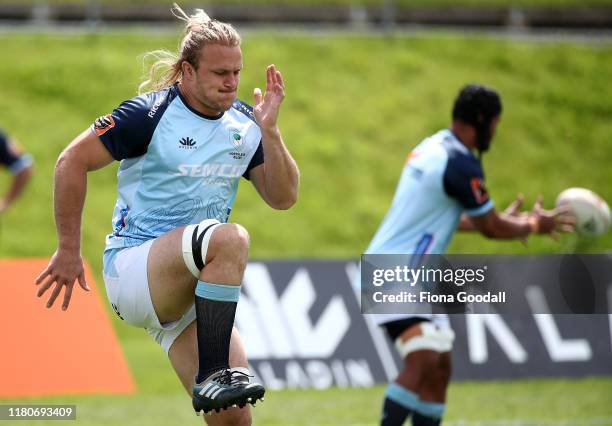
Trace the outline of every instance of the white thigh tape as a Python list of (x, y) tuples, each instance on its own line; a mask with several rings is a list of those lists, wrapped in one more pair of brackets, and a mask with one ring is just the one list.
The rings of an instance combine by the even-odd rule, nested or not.
[(214, 231), (221, 223), (215, 219), (207, 219), (196, 225), (189, 225), (184, 229), (182, 237), (182, 250), (184, 262), (194, 277), (199, 278), (200, 272), (205, 265), (207, 252), (210, 239)]
[(442, 353), (450, 351), (452, 348), (455, 335), (453, 331), (449, 328), (441, 328), (429, 322), (423, 322), (419, 324), (422, 331), (421, 335), (415, 336), (403, 342), (399, 336), (395, 341), (395, 347), (402, 358), (406, 357), (409, 353), (421, 350), (431, 350)]

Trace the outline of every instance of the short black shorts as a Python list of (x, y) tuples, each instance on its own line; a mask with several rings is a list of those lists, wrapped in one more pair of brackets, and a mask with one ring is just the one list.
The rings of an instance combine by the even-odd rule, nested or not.
[(382, 327), (384, 327), (389, 337), (394, 341), (406, 330), (412, 326), (419, 323), (424, 322), (429, 322), (430, 319), (422, 317), (411, 317), (409, 318), (403, 319), (389, 322), (381, 324)]

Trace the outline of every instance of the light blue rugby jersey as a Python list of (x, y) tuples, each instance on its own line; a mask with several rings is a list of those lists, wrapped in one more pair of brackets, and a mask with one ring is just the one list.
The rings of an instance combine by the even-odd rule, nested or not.
[(446, 128), (425, 139), (410, 153), (403, 171), (390, 208), (365, 253), (372, 254), (407, 254), (444, 253), (458, 225), (462, 211), (471, 216), (483, 215), (493, 208), (493, 202), (489, 197), (484, 185), (484, 175), (479, 159)]
[(239, 100), (235, 101), (232, 108), (216, 117), (207, 117), (190, 107), (175, 86), (136, 97), (124, 102), (110, 114), (96, 120), (91, 127), (115, 159), (120, 161), (118, 172), (118, 196), (113, 214), (113, 232), (106, 237), (106, 252), (139, 245), (183, 225), (196, 224), (205, 219), (216, 219), (226, 223), (236, 196), (240, 176), (249, 179), (248, 171), (264, 162), (260, 130), (254, 119), (252, 108)]

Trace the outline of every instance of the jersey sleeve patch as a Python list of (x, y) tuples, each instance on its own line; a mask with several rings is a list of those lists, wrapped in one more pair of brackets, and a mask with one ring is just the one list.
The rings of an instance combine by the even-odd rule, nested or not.
[(482, 204), (487, 201), (489, 197), (488, 193), (484, 184), (484, 180), (479, 177), (472, 177), (470, 180), (470, 184), (473, 196), (477, 204)]
[(97, 136), (101, 136), (102, 135), (111, 129), (115, 127), (115, 123), (114, 119), (111, 114), (107, 114), (107, 115), (97, 118), (94, 122), (93, 128)]
[(490, 209), (493, 205), (486, 188), (484, 176), (480, 162), (473, 156), (455, 151), (449, 153), (448, 161), (444, 175), (444, 188), (446, 193), (451, 197), (456, 199), (468, 213), (482, 214)]

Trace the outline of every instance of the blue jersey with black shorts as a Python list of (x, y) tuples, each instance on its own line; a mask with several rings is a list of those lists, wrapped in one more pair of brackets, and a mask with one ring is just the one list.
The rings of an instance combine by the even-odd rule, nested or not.
[(215, 117), (205, 116), (189, 106), (176, 85), (163, 90), (149, 93), (125, 101), (110, 114), (99, 118), (92, 124), (92, 129), (114, 158), (120, 162), (118, 173), (118, 196), (113, 215), (113, 231), (106, 238), (106, 249), (133, 247), (160, 236), (178, 227), (211, 219), (227, 222), (237, 191), (240, 177), (248, 178), (249, 170), (264, 162), (260, 131), (250, 107), (237, 99), (231, 109)]
[[(485, 179), (480, 160), (446, 128), (423, 140), (409, 155), (402, 172), (390, 209), (365, 252), (367, 254), (411, 254), (420, 255), (430, 253), (440, 254), (445, 252), (457, 227), (463, 212), (471, 216), (482, 216), (492, 209), (494, 205), (487, 192), (484, 183)], [(407, 315), (376, 315), (377, 322), (382, 323), (404, 318)]]

